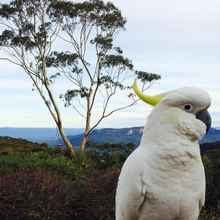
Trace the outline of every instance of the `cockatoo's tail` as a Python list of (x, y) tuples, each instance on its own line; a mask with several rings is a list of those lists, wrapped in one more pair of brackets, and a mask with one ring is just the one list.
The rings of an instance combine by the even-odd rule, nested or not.
[(133, 89), (138, 97), (145, 102), (153, 106), (155, 106), (161, 101), (162, 97), (163, 96), (158, 95), (154, 96), (151, 96), (143, 94), (139, 88), (138, 87), (136, 82), (135, 80), (132, 86)]

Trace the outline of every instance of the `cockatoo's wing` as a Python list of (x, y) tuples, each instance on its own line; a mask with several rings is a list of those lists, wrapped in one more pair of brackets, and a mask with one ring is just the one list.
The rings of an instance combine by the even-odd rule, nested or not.
[(146, 186), (143, 180), (143, 166), (141, 166), (139, 155), (138, 153), (139, 149), (136, 149), (136, 153), (135, 151), (126, 161), (122, 169), (118, 183), (118, 185), (116, 195), (116, 220), (138, 220), (139, 218), (140, 212), (145, 202), (150, 200), (151, 199), (148, 193), (147, 194)]
[[(195, 176), (195, 180), (201, 180), (202, 184), (199, 182), (192, 185), (197, 186), (197, 188), (193, 187), (193, 189), (185, 189), (183, 184), (177, 178), (179, 174), (177, 173), (173, 181), (177, 181), (176, 184), (171, 183), (168, 179), (163, 179), (163, 173), (159, 173), (156, 169), (152, 170), (148, 165), (149, 161), (143, 159), (146, 155), (146, 151), (144, 151), (140, 148), (137, 148), (134, 153), (132, 153), (126, 161), (122, 168), (118, 183), (116, 195), (116, 220), (172, 220), (176, 219), (181, 220), (196, 220), (198, 217), (200, 209), (204, 205), (205, 195), (205, 178), (203, 174), (203, 170), (198, 169), (198, 172), (192, 175)], [(162, 172), (165, 172), (162, 162), (157, 164), (161, 167)], [(189, 178), (193, 180), (194, 177)]]

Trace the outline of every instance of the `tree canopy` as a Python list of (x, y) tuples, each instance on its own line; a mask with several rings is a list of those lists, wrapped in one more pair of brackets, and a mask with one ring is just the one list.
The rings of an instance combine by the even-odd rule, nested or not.
[[(123, 50), (117, 43), (117, 39), (119, 32), (125, 30), (126, 20), (119, 9), (111, 2), (107, 2), (100, 0), (71, 1), (57, 0), (15, 0), (7, 4), (1, 4), (0, 11), (0, 16), (3, 21), (2, 23), (5, 28), (0, 35), (0, 47), (6, 49), (9, 56), (1, 58), (9, 61), (23, 68), (26, 74), (28, 74), (48, 109), (59, 130), (64, 142), (70, 150), (71, 146), (63, 131), (63, 124), (60, 112), (53, 93), (50, 87), (56, 77), (61, 77), (73, 84), (66, 88), (66, 92), (60, 96), (64, 101), (66, 106), (71, 106), (84, 119), (84, 137), (81, 144), (81, 150), (84, 150), (90, 133), (106, 118), (110, 116), (117, 111), (122, 110), (136, 104), (137, 100), (131, 95), (130, 86), (134, 78), (140, 79), (143, 83), (142, 90), (148, 88), (154, 80), (160, 79), (160, 75), (136, 69), (131, 60), (125, 55)], [(114, 100), (121, 91), (128, 99), (127, 104), (122, 104), (117, 106), (113, 105)], [(58, 42), (62, 42), (63, 48), (58, 47)]]

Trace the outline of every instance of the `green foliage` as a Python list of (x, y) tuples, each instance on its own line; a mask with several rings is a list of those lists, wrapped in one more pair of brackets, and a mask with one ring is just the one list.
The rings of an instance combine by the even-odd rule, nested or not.
[[(113, 28), (123, 28), (126, 21), (122, 16), (120, 10), (117, 9), (114, 4), (110, 2), (104, 3), (104, 1), (98, 0), (90, 0), (88, 1), (79, 2), (65, 1), (54, 1), (51, 5), (50, 12), (50, 16), (55, 20), (60, 21), (58, 22), (63, 22), (63, 19), (72, 19), (73, 24), (86, 23), (90, 23), (90, 24), (95, 26), (95, 25), (99, 26), (105, 31), (110, 30)], [(74, 25), (71, 27), (64, 27), (67, 28), (75, 28)]]
[(78, 55), (75, 53), (71, 53), (73, 54), (66, 52), (67, 53), (63, 52), (59, 52), (61, 53), (55, 51), (53, 52), (52, 52), (50, 56), (47, 57), (47, 66), (50, 67), (52, 66), (55, 67), (61, 66), (64, 67), (71, 65), (72, 65), (77, 62), (78, 58)]
[(113, 44), (113, 40), (111, 35), (109, 34), (105, 35), (107, 36), (97, 35), (94, 39), (90, 40), (90, 43), (93, 44), (97, 45), (98, 48), (102, 50), (107, 50), (112, 49)]
[(94, 145), (90, 149), (86, 154), (78, 151), (77, 158), (69, 160), (66, 156), (66, 152), (59, 148), (43, 148), (43, 149), (35, 147), (25, 151), (21, 151), (20, 149), (15, 146), (12, 151), (9, 152), (5, 155), (0, 156), (0, 175), (5, 174), (16, 172), (20, 170), (45, 170), (55, 174), (63, 176), (70, 179), (74, 179), (93, 168), (101, 169), (105, 169), (111, 167), (120, 167), (124, 161), (128, 156), (134, 148), (132, 144), (123, 145), (119, 144), (112, 144)]
[[(73, 104), (72, 100), (75, 98), (88, 98), (88, 100), (95, 100), (98, 90), (102, 90), (102, 93), (108, 94), (109, 97), (104, 97), (104, 103), (114, 95), (117, 93), (117, 89), (122, 90), (131, 89), (125, 79), (137, 76), (144, 83), (145, 83), (160, 79), (160, 75), (156, 74), (148, 73), (144, 71), (135, 71), (131, 60), (126, 57), (120, 47), (114, 45), (118, 32), (125, 29), (126, 19), (122, 16), (121, 12), (113, 3), (100, 0), (89, 0), (80, 2), (66, 1), (60, 0), (52, 3), (48, 12), (53, 21), (60, 24), (62, 27), (62, 32), (66, 42), (70, 44), (71, 48), (69, 51), (62, 52), (53, 51), (48, 57), (47, 65), (55, 67), (59, 69), (61, 75), (66, 77), (73, 83), (74, 89), (68, 89), (65, 94), (60, 96), (65, 101), (65, 106), (69, 106)], [(93, 103), (95, 101), (91, 101), (87, 109), (91, 114)], [(90, 54), (92, 50), (94, 55), (90, 56)], [(88, 54), (88, 47), (90, 51)]]
[[(38, 17), (37, 19), (37, 14), (41, 15), (40, 14), (40, 10), (42, 10), (42, 7), (47, 7), (50, 5), (50, 1), (44, 1), (43, 3), (39, 0), (34, 1), (32, 0), (25, 0), (23, 1), (15, 0), (7, 4), (1, 4), (0, 9), (0, 17), (8, 21), (8, 29), (3, 30), (0, 36), (0, 45), (4, 47), (5, 46), (9, 46), (17, 48), (23, 48), (27, 51), (30, 51), (37, 47), (37, 46), (45, 44), (45, 40), (47, 40), (48, 36), (48, 32), (51, 28), (51, 22), (47, 22), (41, 21)], [(35, 21), (38, 20), (38, 22)]]
[(219, 220), (220, 218), (220, 213), (218, 209), (212, 210), (211, 211), (204, 208), (202, 211), (198, 220)]
[(157, 74), (152, 73), (148, 73), (141, 71), (135, 71), (135, 75), (136, 74), (138, 79), (139, 79), (143, 82), (152, 82), (152, 81), (161, 79), (161, 76)]
[(0, 35), (0, 49), (5, 49), (1, 59), (6, 60), (9, 62), (22, 68), (24, 73), (31, 79), (33, 87), (33, 91), (37, 91), (53, 119), (60, 135), (68, 150), (70, 158), (74, 156), (74, 150), (67, 137), (65, 136), (61, 114), (55, 100), (56, 99), (50, 86), (58, 75), (59, 77), (59, 73), (53, 73), (48, 70), (47, 65), (52, 66), (52, 62), (55, 62), (54, 59), (47, 59), (48, 55), (55, 44), (56, 39), (60, 31), (59, 24), (53, 22), (50, 16), (50, 11), (51, 5), (55, 0), (13, 0), (4, 4), (0, 4), (0, 15), (1, 23), (3, 28)]
[(134, 69), (133, 68), (133, 66), (131, 62), (128, 58), (126, 58), (121, 55), (120, 55), (108, 54), (110, 55), (101, 56), (101, 67), (108, 68), (116, 67), (120, 67), (124, 69), (124, 71), (127, 67), (130, 70)]
[[(101, 0), (86, 0), (78, 2), (74, 1), (56, 0), (13, 0), (8, 3), (0, 4), (0, 16), (4, 28), (2, 30), (0, 34), (0, 47), (8, 52), (3, 59), (23, 68), (24, 72), (29, 76), (32, 81), (34, 88), (39, 94), (50, 113), (72, 157), (74, 152), (72, 147), (63, 133), (63, 125), (58, 107), (54, 96), (50, 86), (58, 76), (64, 77), (69, 80), (72, 84), (71, 88), (66, 88), (66, 92), (59, 97), (64, 100), (66, 106), (73, 105), (73, 109), (85, 119), (84, 144), (88, 139), (88, 137), (94, 128), (98, 126), (101, 121), (115, 112), (131, 106), (136, 103), (130, 94), (130, 87), (131, 83), (127, 80), (137, 76), (144, 84), (160, 79), (160, 75), (150, 73), (143, 71), (135, 71), (132, 61), (123, 54), (123, 50), (117, 45), (115, 45), (115, 40), (119, 32), (125, 29), (126, 20), (119, 9), (112, 2), (108, 2)], [(125, 106), (119, 106), (114, 109), (109, 108), (112, 100), (120, 90), (126, 90), (128, 99), (130, 103)], [(68, 51), (53, 51), (57, 46), (57, 36), (70, 47)], [(96, 103), (101, 100), (103, 104), (100, 113), (97, 117), (97, 121), (92, 124), (92, 119)], [(72, 100), (75, 98), (84, 98), (82, 103), (75, 106)]]
[(23, 139), (7, 137), (0, 137), (0, 155), (3, 154), (4, 154), (23, 153), (43, 151), (47, 151), (48, 147), (47, 144), (41, 144), (33, 143), (29, 141)]
[(91, 149), (90, 147), (87, 153), (88, 157), (93, 161), (93, 166), (99, 169), (105, 169), (111, 167), (121, 167), (123, 163), (129, 155), (134, 149), (134, 145), (132, 144), (125, 144), (127, 145), (119, 144), (113, 144), (105, 143), (107, 144), (98, 145), (92, 144), (92, 145)]
[(0, 156), (0, 175), (16, 172), (20, 170), (45, 170), (55, 174), (73, 179), (77, 178), (85, 169), (82, 165), (78, 163), (78, 161), (71, 160), (64, 156), (58, 155), (60, 156), (52, 156), (50, 155), (46, 152), (36, 152), (38, 153), (24, 154), (20, 154), (8, 155)]
[(65, 96), (61, 96), (62, 99), (63, 97), (66, 103), (65, 102), (65, 106), (70, 106), (71, 104), (72, 98), (73, 98), (79, 95), (82, 98), (84, 98), (88, 96), (88, 88), (84, 87), (80, 88), (82, 89), (67, 90), (65, 94), (63, 95)]
[(206, 199), (205, 208), (206, 208), (202, 215), (205, 220), (208, 219), (219, 219), (220, 213), (219, 214), (220, 196), (220, 172), (219, 168), (220, 168), (219, 164), (220, 152), (219, 150), (208, 150), (204, 156), (203, 154), (203, 161), (205, 169), (206, 177)]

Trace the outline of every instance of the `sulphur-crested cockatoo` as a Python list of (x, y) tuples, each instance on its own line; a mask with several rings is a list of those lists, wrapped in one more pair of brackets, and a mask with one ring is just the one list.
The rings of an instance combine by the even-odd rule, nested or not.
[(139, 98), (155, 107), (148, 117), (143, 133), (142, 139), (138, 148), (128, 157), (123, 166), (119, 177), (116, 195), (116, 220), (197, 220), (201, 208), (204, 204), (205, 198), (205, 178), (204, 169), (201, 158), (198, 140), (204, 135), (211, 125), (211, 119), (207, 110), (210, 105), (210, 97), (203, 89), (188, 87), (182, 88), (155, 96), (148, 96), (143, 94), (138, 88), (135, 81), (133, 88)]

